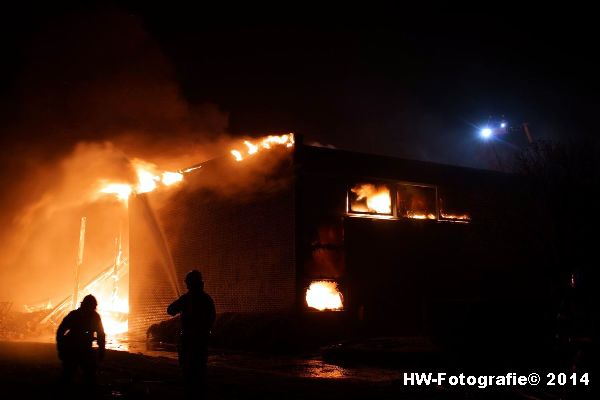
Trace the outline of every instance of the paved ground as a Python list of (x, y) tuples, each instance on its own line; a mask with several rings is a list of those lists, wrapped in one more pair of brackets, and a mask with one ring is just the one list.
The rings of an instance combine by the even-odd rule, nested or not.
[[(402, 371), (367, 367), (345, 368), (325, 363), (314, 357), (279, 357), (242, 353), (220, 353), (212, 353), (209, 362), (209, 381), (208, 394), (210, 399), (246, 399), (251, 398), (274, 399), (444, 399), (512, 399), (544, 397), (528, 397), (513, 391), (450, 390), (437, 387), (411, 389), (402, 385)], [(99, 392), (96, 397), (104, 399), (167, 399), (172, 400), (183, 398), (177, 363), (172, 354), (164, 353), (162, 357), (121, 351), (109, 351), (101, 367), (99, 378)], [(0, 342), (0, 398), (15, 399), (60, 398), (56, 383), (60, 369), (53, 343)]]

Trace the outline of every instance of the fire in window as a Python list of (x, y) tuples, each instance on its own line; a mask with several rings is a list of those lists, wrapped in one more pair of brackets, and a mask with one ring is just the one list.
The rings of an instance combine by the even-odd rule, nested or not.
[(390, 186), (385, 184), (363, 183), (359, 183), (350, 188), (349, 195), (349, 212), (358, 213), (384, 215), (392, 216), (392, 200)]
[(404, 184), (399, 184), (396, 198), (398, 217), (402, 218), (423, 219), (428, 219), (433, 220), (437, 219), (436, 194), (436, 187)]
[(306, 291), (306, 302), (309, 307), (321, 311), (329, 310), (336, 311), (343, 310), (343, 294), (339, 291), (337, 282), (330, 280), (317, 280), (312, 282)]
[(444, 189), (441, 194), (439, 202), (440, 216), (440, 220), (454, 222), (459, 222), (468, 223), (471, 219), (470, 214), (464, 211), (464, 206), (467, 202), (464, 195), (462, 196), (458, 193)]

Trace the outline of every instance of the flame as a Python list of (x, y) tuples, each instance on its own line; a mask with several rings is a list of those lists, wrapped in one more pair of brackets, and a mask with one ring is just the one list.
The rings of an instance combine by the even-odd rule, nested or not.
[[(183, 174), (184, 173), (188, 173), (195, 170), (202, 168), (202, 165), (197, 165), (190, 167), (180, 171), (179, 173)], [(183, 178), (183, 175), (182, 176)]]
[[(202, 165), (196, 165), (183, 170), (175, 171), (160, 171), (156, 165), (134, 158), (131, 163), (136, 175), (136, 182), (109, 182), (104, 180), (100, 182), (99, 193), (115, 195), (120, 200), (127, 204), (129, 197), (132, 193), (146, 193), (151, 192), (162, 186), (171, 186), (183, 181), (185, 174), (200, 168)], [(111, 292), (106, 283), (99, 280), (92, 284), (94, 294), (99, 302), (98, 312), (101, 316), (105, 331), (109, 335), (116, 335), (128, 332), (128, 316), (129, 310), (128, 295), (117, 296), (116, 285)], [(268, 136), (255, 143), (248, 140), (244, 141), (246, 148), (246, 155), (253, 155), (264, 149), (270, 149), (275, 145), (283, 145), (287, 147), (293, 147), (295, 137), (291, 134), (276, 136)], [(231, 154), (239, 161), (243, 161), (244, 155), (240, 150), (232, 150)], [(115, 286), (118, 279), (115, 275)]]
[(238, 161), (238, 162), (243, 160), (243, 157), (240, 151), (236, 150), (231, 150), (231, 154), (235, 157), (236, 161)]
[(107, 335), (115, 335), (127, 332), (128, 330), (128, 321), (129, 305), (127, 300), (119, 297), (114, 297), (111, 299), (106, 299), (99, 295), (98, 302), (100, 306), (98, 312), (101, 316), (104, 329)]
[(119, 335), (128, 331), (129, 299), (127, 285), (119, 284), (120, 278), (123, 274), (127, 274), (128, 264), (120, 264), (120, 270), (109, 275), (102, 275), (88, 285), (87, 290), (80, 292), (82, 296), (86, 294), (91, 294), (95, 296), (98, 302), (98, 313), (100, 314), (105, 332), (109, 336)]
[(146, 193), (155, 190), (157, 186), (157, 181), (161, 179), (150, 172), (140, 167), (137, 167), (136, 171), (138, 178), (138, 183), (136, 189), (136, 193)]
[(361, 204), (354, 203), (350, 206), (352, 211), (377, 213), (382, 214), (387, 214), (391, 213), (391, 197), (389, 188), (385, 185), (363, 184), (358, 184), (350, 190), (357, 195), (356, 202), (366, 199), (366, 208)]
[(244, 143), (248, 148), (248, 154), (250, 155), (254, 154), (258, 152), (258, 146), (246, 140)]
[(243, 141), (247, 148), (245, 156), (240, 150), (234, 149), (230, 151), (237, 162), (243, 161), (244, 157), (253, 155), (257, 153), (263, 149), (269, 150), (274, 146), (284, 146), (287, 148), (293, 147), (295, 142), (293, 132), (288, 134), (278, 135), (270, 135), (259, 140), (255, 143), (248, 140)]
[(178, 172), (170, 172), (166, 171), (168, 172), (163, 172), (161, 181), (164, 185), (169, 186), (176, 183), (183, 181), (183, 174)]
[(308, 306), (321, 311), (326, 310), (341, 310), (343, 307), (343, 302), (342, 295), (338, 290), (337, 283), (332, 281), (316, 281), (312, 282), (306, 292), (306, 301)]
[(131, 162), (135, 170), (137, 178), (137, 184), (123, 183), (114, 183), (103, 181), (101, 183), (100, 193), (109, 194), (114, 194), (120, 200), (127, 204), (129, 197), (133, 193), (147, 193), (156, 190), (160, 185), (165, 186), (171, 186), (183, 181), (183, 174), (200, 168), (202, 166), (195, 166), (179, 172), (165, 171), (159, 172), (155, 165), (135, 158)]
[(420, 213), (411, 212), (407, 212), (406, 218), (419, 219), (423, 219), (421, 220), (428, 219), (436, 219), (435, 215), (431, 213), (426, 214)]
[(118, 199), (127, 202), (128, 199), (133, 190), (132, 186), (128, 184), (122, 183), (110, 183), (103, 187), (100, 191), (101, 193), (110, 194), (115, 194)]

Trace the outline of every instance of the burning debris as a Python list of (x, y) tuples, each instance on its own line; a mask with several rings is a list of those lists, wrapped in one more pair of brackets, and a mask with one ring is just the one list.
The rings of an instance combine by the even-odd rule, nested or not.
[(313, 281), (310, 285), (306, 292), (306, 302), (309, 307), (322, 311), (327, 310), (343, 310), (343, 297), (341, 293), (338, 289), (338, 285), (335, 281), (323, 280)]
[(25, 312), (29, 313), (33, 313), (43, 311), (50, 310), (53, 308), (52, 303), (50, 299), (47, 299), (46, 301), (33, 304), (27, 304), (23, 305), (23, 308)]
[[(88, 294), (92, 294), (98, 299), (98, 311), (101, 316), (106, 333), (110, 336), (127, 332), (128, 328), (128, 316), (129, 308), (127, 287), (128, 263), (126, 259), (123, 259), (118, 266), (112, 265), (107, 268), (78, 290), (77, 297), (82, 298)], [(73, 297), (69, 295), (55, 306), (41, 321), (42, 324), (50, 323), (57, 326), (61, 320), (72, 308)], [(122, 289), (122, 293), (116, 292), (115, 287)]]

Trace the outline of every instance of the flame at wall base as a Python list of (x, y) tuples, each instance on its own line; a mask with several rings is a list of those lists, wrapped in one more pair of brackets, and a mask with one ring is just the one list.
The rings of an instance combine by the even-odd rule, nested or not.
[(323, 281), (316, 281), (312, 282), (306, 292), (306, 299), (307, 305), (320, 311), (329, 310), (343, 310), (343, 301), (342, 294), (338, 291), (337, 282), (329, 281), (321, 280)]
[[(117, 298), (109, 300), (105, 303), (107, 307), (101, 307), (97, 310), (102, 319), (103, 326), (106, 334), (110, 336), (126, 333), (128, 330), (128, 319), (129, 307), (127, 299)], [(102, 305), (103, 304), (100, 300), (98, 304)]]

